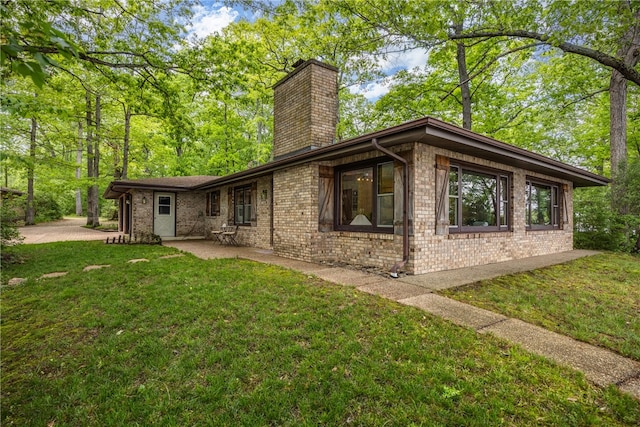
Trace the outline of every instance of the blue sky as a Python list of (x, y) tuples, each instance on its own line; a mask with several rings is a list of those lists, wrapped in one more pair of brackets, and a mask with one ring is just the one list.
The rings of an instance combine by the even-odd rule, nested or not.
[[(255, 16), (253, 12), (239, 7), (227, 7), (223, 2), (215, 0), (200, 0), (200, 4), (193, 9), (192, 25), (188, 29), (189, 33), (198, 37), (202, 38), (219, 31), (231, 23), (242, 18), (252, 20)], [(425, 64), (427, 56), (426, 50), (418, 49), (410, 51), (391, 55), (385, 60), (381, 58), (379, 64), (382, 70), (388, 75), (392, 75), (401, 69), (411, 69)], [(349, 88), (355, 93), (360, 93), (370, 100), (375, 100), (389, 91), (388, 82), (384, 81), (376, 81), (359, 87)]]

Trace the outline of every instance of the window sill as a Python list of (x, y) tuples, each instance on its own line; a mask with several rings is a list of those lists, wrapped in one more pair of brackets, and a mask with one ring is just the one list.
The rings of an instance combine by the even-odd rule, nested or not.
[(392, 233), (376, 233), (372, 232), (350, 231), (346, 231), (343, 230), (334, 232), (337, 236), (346, 238), (357, 239), (383, 240), (394, 240), (395, 235)]
[(504, 231), (498, 231), (476, 232), (450, 232), (447, 236), (448, 240), (465, 239), (488, 238), (510, 236), (513, 234), (511, 230), (506, 230)]

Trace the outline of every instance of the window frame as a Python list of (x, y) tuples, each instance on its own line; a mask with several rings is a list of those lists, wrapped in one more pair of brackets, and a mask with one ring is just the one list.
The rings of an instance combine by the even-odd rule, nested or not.
[[(396, 198), (395, 189), (395, 163), (393, 159), (387, 157), (383, 157), (363, 162), (353, 163), (335, 168), (334, 191), (335, 196), (334, 213), (334, 230), (342, 231), (367, 232), (393, 234), (394, 232)], [(371, 225), (359, 225), (341, 224), (343, 199), (342, 194), (342, 177), (345, 172), (355, 171), (368, 168), (372, 168), (371, 191), (371, 206), (372, 218), (370, 219)], [(388, 197), (392, 194), (393, 200), (392, 211), (394, 215), (393, 220), (391, 225), (378, 225), (378, 221), (380, 214), (378, 211), (381, 197)], [(393, 191), (390, 193), (385, 193), (379, 192), (379, 167), (386, 164), (391, 164), (393, 169)]]
[[(525, 226), (527, 231), (546, 230), (558, 230), (562, 229), (562, 204), (564, 197), (562, 184), (530, 176), (526, 176), (525, 187)], [(541, 187), (548, 187), (551, 200), (549, 201), (550, 209), (549, 217), (551, 222), (550, 224), (531, 224), (532, 215), (531, 206), (531, 185)]]
[[(449, 177), (453, 169), (457, 169), (457, 194), (451, 196), (451, 180), (447, 183), (448, 187), (447, 195), (449, 204), (449, 218), (451, 218), (451, 204), (453, 198), (455, 201), (455, 214), (458, 224), (449, 224), (448, 229), (449, 233), (476, 233), (499, 232), (507, 232), (512, 231), (513, 218), (512, 209), (512, 203), (513, 191), (512, 186), (513, 178), (512, 173), (503, 170), (485, 167), (451, 160), (449, 167)], [(463, 216), (463, 204), (464, 198), (462, 182), (464, 172), (480, 174), (489, 176), (495, 180), (496, 186), (494, 194), (495, 220), (496, 225), (484, 226), (462, 225), (461, 223)]]
[[(233, 217), (234, 225), (243, 226), (251, 226), (253, 210), (255, 207), (252, 202), (253, 194), (252, 195), (253, 186), (250, 184), (246, 185), (240, 186), (233, 188)], [(238, 202), (239, 198), (238, 196), (240, 192), (244, 193), (242, 198), (243, 202), (241, 205), (243, 210), (243, 221), (239, 223), (237, 214), (239, 205)], [(249, 215), (246, 215), (246, 206), (249, 206), (251, 210), (250, 209)], [(249, 203), (246, 202), (248, 194)]]

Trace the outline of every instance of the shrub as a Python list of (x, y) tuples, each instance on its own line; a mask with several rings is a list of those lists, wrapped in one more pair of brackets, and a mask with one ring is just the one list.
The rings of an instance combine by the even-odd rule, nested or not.
[(34, 197), (35, 221), (38, 222), (45, 222), (57, 220), (63, 218), (63, 210), (54, 197), (49, 194), (39, 194)]
[[(617, 173), (615, 186), (602, 188), (585, 188), (574, 192), (574, 244), (575, 248), (631, 252), (640, 252), (640, 159), (633, 159)], [(612, 209), (612, 198), (615, 198), (615, 204), (622, 213)]]
[(14, 262), (16, 259), (15, 253), (12, 251), (12, 247), (21, 243), (23, 239), (20, 235), (19, 230), (17, 225), (22, 213), (21, 206), (24, 200), (20, 199), (7, 199), (2, 201), (0, 208), (0, 249), (2, 264)]

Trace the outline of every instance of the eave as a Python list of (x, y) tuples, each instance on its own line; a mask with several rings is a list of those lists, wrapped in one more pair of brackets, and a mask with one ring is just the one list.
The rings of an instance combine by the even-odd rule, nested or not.
[(375, 137), (379, 144), (387, 148), (406, 143), (422, 143), (460, 153), (516, 167), (572, 182), (574, 187), (605, 186), (611, 181), (607, 178), (506, 143), (475, 133), (430, 117), (426, 117), (379, 131), (367, 134), (332, 145), (315, 149), (288, 157), (279, 159), (257, 167), (223, 177), (216, 180), (193, 188), (195, 190), (205, 190), (215, 187), (261, 176), (282, 169), (314, 161), (333, 160), (344, 157), (374, 151), (371, 142)]

